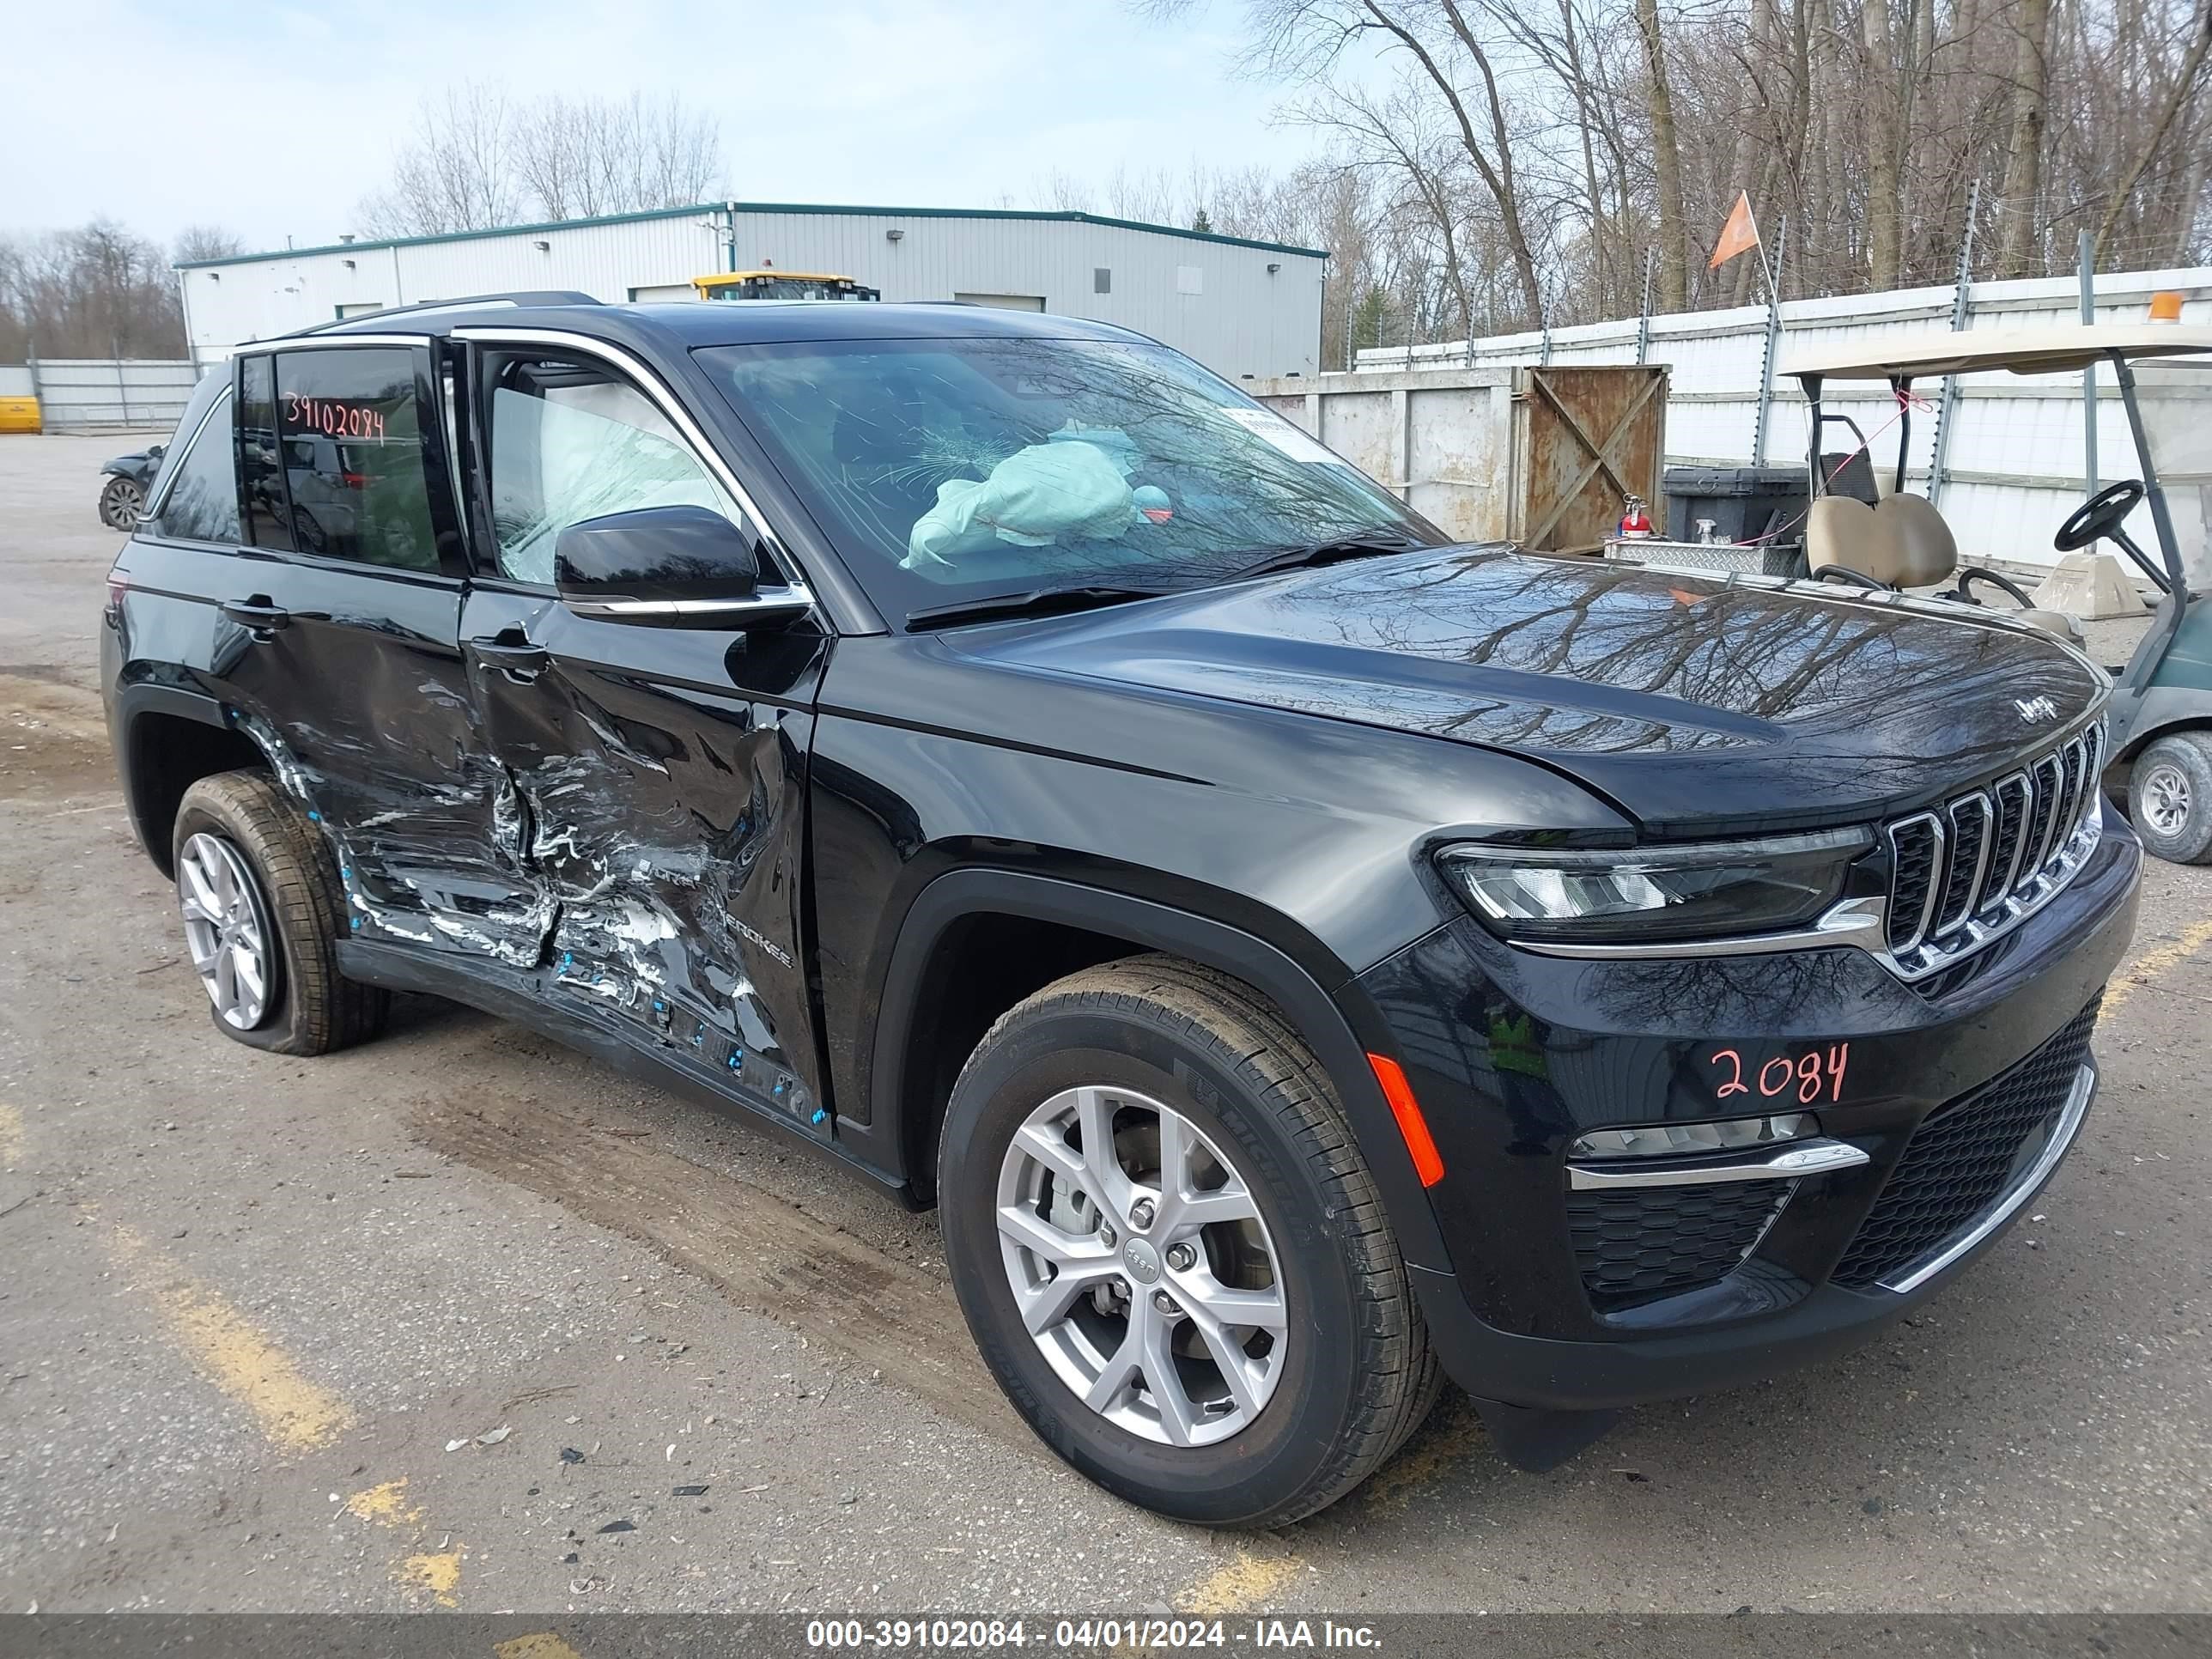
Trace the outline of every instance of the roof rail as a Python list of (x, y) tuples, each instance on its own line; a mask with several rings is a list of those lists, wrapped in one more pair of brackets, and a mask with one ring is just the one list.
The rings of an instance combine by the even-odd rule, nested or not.
[(416, 302), (349, 316), (296, 330), (281, 337), (292, 338), (331, 331), (357, 323), (385, 319), (416, 313), (495, 305), (550, 307), (602, 304), (595, 296), (576, 290), (528, 290), (471, 295)]

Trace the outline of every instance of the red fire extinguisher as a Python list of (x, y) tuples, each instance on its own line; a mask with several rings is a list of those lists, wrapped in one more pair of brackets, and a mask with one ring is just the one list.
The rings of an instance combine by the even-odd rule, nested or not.
[(1620, 522), (1618, 535), (1623, 538), (1649, 538), (1655, 533), (1644, 501), (1640, 496), (1631, 494), (1626, 497), (1624, 512)]

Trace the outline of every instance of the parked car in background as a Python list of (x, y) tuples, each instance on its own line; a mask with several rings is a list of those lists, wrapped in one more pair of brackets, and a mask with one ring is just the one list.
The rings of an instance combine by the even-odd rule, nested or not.
[(97, 507), (101, 522), (112, 529), (126, 532), (133, 529), (146, 501), (148, 491), (167, 447), (158, 442), (142, 451), (119, 455), (107, 461), (101, 468), (102, 483)]
[(1455, 546), (1348, 463), (1180, 354), (1111, 325), (965, 306), (520, 304), (406, 309), (252, 344), (201, 386), (109, 587), (102, 678), (130, 812), (149, 855), (176, 884), (187, 945), (219, 1032), (252, 1048), (311, 1055), (373, 1036), (393, 989), (437, 994), (530, 1023), (613, 1064), (803, 1140), (941, 1219), (947, 1266), (973, 1336), (1006, 1395), (1053, 1450), (1109, 1489), (1169, 1516), (1216, 1525), (1277, 1526), (1350, 1492), (1413, 1432), (1448, 1374), (1472, 1395), (1501, 1452), (1528, 1468), (1570, 1455), (1629, 1404), (1757, 1381), (1863, 1342), (1952, 1280), (2036, 1195), (2077, 1139), (2096, 1086), (2091, 1031), (2135, 921), (2142, 847), (2099, 793), (2109, 679), (2062, 639), (1980, 607)]

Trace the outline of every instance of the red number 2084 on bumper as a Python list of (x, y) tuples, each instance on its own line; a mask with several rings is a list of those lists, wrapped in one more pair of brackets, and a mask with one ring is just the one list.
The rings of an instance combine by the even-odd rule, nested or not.
[(1764, 1098), (1778, 1098), (1793, 1092), (1800, 1103), (1811, 1104), (1826, 1096), (1832, 1103), (1839, 1102), (1849, 1057), (1850, 1045), (1847, 1042), (1829, 1046), (1824, 1052), (1817, 1048), (1795, 1056), (1782, 1054), (1766, 1060), (1747, 1079), (1746, 1062), (1736, 1048), (1721, 1048), (1709, 1056), (1708, 1063), (1717, 1069), (1714, 1080), (1716, 1100), (1755, 1092)]

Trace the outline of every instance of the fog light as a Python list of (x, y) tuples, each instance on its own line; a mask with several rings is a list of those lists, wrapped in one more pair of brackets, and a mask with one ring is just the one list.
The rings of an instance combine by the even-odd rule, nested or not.
[(1575, 1139), (1568, 1152), (1572, 1158), (1678, 1158), (1767, 1146), (1804, 1139), (1819, 1133), (1818, 1120), (1811, 1114), (1784, 1114), (1714, 1122), (1657, 1125), (1590, 1132)]

